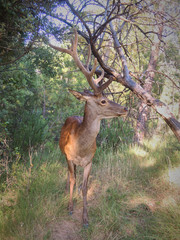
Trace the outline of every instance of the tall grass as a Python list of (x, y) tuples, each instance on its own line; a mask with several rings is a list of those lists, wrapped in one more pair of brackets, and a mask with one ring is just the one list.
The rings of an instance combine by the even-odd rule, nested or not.
[[(0, 194), (0, 239), (5, 240), (59, 239), (52, 236), (55, 224), (71, 226), (70, 231), (72, 227), (71, 222), (76, 232), (76, 239), (102, 240), (106, 239), (113, 240), (145, 240), (149, 239), (162, 240), (178, 240), (180, 235), (180, 200), (179, 196), (180, 190), (168, 182), (168, 170), (169, 166), (177, 166), (180, 164), (179, 155), (179, 143), (172, 137), (162, 140), (157, 137), (153, 139), (145, 142), (144, 146), (136, 146), (125, 144), (120, 146), (117, 144), (116, 149), (107, 142), (106, 146), (99, 146), (95, 156), (92, 171), (89, 182), (89, 189), (88, 196), (90, 225), (88, 229), (83, 229), (80, 222), (67, 214), (68, 197), (65, 193), (67, 166), (64, 158), (61, 154), (57, 146), (52, 147), (46, 150), (42, 156), (38, 155), (33, 157), (33, 161), (34, 165), (30, 176), (27, 168), (17, 163), (13, 168), (12, 175), (12, 183), (10, 187)], [(81, 197), (78, 193), (78, 187), (81, 182), (81, 178), (82, 168), (77, 173), (77, 188), (74, 195), (75, 209), (81, 209), (82, 201)], [(59, 235), (60, 237), (62, 229), (58, 227)]]
[[(65, 213), (67, 198), (64, 193), (66, 173), (65, 168), (60, 160), (59, 150), (55, 149), (54, 153), (45, 154), (41, 163), (34, 166), (34, 167), (30, 177), (28, 171), (25, 167), (20, 166), (16, 166), (16, 173), (14, 173), (12, 187), (1, 194), (0, 223), (0, 227), (1, 239), (41, 239), (39, 235), (46, 235), (47, 230), (46, 225), (47, 223), (60, 216), (62, 217)], [(38, 156), (35, 157), (38, 164)]]
[(90, 212), (92, 221), (91, 228), (88, 233), (87, 239), (159, 239), (178, 240), (180, 235), (180, 200), (179, 196), (180, 190), (168, 182), (168, 175), (167, 173), (169, 166), (175, 166), (180, 165), (179, 153), (180, 147), (178, 142), (171, 137), (163, 141), (155, 139), (148, 141), (142, 146), (132, 146), (128, 148), (121, 149), (115, 153), (110, 152), (104, 156), (96, 172), (96, 176), (102, 184), (100, 190), (100, 196), (96, 204), (90, 207)]

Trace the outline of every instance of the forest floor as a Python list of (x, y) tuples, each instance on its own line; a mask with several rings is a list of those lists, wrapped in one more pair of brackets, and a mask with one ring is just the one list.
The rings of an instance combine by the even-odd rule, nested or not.
[[(106, 232), (101, 231), (97, 233), (93, 236), (89, 237), (87, 233), (88, 229), (85, 229), (82, 224), (82, 214), (83, 204), (81, 199), (81, 203), (75, 206), (74, 211), (72, 215), (68, 215), (62, 219), (59, 219), (59, 221), (52, 222), (49, 226), (50, 232), (51, 230), (51, 235), (50, 240), (83, 240), (88, 239), (97, 240), (114, 239), (110, 237), (112, 236), (107, 236)], [(159, 210), (159, 204), (161, 201), (163, 207), (169, 207), (171, 208), (177, 204), (180, 200), (180, 187), (172, 182), (172, 186), (164, 191), (159, 192), (158, 198), (151, 198), (141, 197), (135, 200), (131, 200), (131, 204), (134, 209), (138, 206), (144, 208), (145, 212), (151, 212), (152, 214)], [(141, 238), (138, 237), (136, 238), (130, 236), (134, 230), (127, 227), (127, 236), (123, 238), (124, 237), (119, 236), (119, 238), (116, 235), (115, 239), (144, 239), (145, 236)], [(88, 196), (88, 206), (93, 208), (97, 204), (97, 200), (92, 196)], [(142, 225), (144, 224), (143, 221), (144, 216), (142, 214), (142, 220), (139, 220)], [(98, 188), (95, 194), (95, 191), (94, 193), (98, 199)], [(178, 234), (176, 237), (168, 238), (171, 239), (178, 239)], [(134, 218), (134, 212), (131, 217)], [(161, 238), (156, 237), (160, 240)], [(165, 237), (161, 240), (166, 239)], [(129, 238), (127, 237), (129, 234)]]
[(70, 216), (67, 210), (68, 200), (68, 196), (65, 191), (67, 172), (67, 165), (65, 160), (58, 148), (52, 151), (46, 152), (41, 157), (38, 155), (34, 156), (34, 165), (30, 177), (27, 169), (21, 164), (14, 165), (12, 174), (11, 185), (0, 193), (0, 240), (121, 240), (179, 240), (180, 232), (180, 187), (172, 181), (177, 181), (178, 177), (180, 162), (179, 156), (180, 150), (179, 143), (174, 139), (170, 139), (162, 143), (161, 139), (157, 140), (149, 141), (143, 146), (127, 146), (113, 152), (112, 150), (106, 151), (97, 150), (88, 184), (88, 202), (89, 224), (89, 228), (84, 228), (82, 224), (82, 209), (83, 203), (81, 194), (78, 189), (82, 182), (82, 168), (77, 168), (77, 178), (76, 187), (74, 193), (74, 213)]
[(53, 223), (52, 222), (50, 227), (51, 229), (51, 239), (54, 240), (80, 240), (82, 239), (79, 233), (80, 233), (82, 227), (81, 220), (82, 207), (78, 206), (77, 210), (76, 208), (75, 210), (72, 216), (73, 217), (67, 217), (61, 221), (59, 222)]
[[(57, 221), (53, 222), (48, 226), (51, 230), (51, 240), (81, 240), (86, 239), (81, 235), (84, 234), (88, 229), (88, 227), (84, 227), (82, 222), (83, 202), (82, 194), (80, 191), (78, 185), (76, 190), (76, 188), (74, 190), (76, 195), (79, 199), (79, 201), (74, 204), (74, 208), (73, 213), (72, 215), (68, 214), (68, 209), (66, 216), (65, 216)], [(100, 187), (97, 183), (96, 180), (92, 181), (93, 176), (90, 176), (90, 181), (88, 185), (88, 194), (87, 192), (88, 207), (92, 207), (96, 205), (97, 203), (98, 196), (100, 195), (101, 189), (100, 191)]]
[[(74, 205), (74, 210), (72, 215), (68, 215), (68, 210), (67, 212), (67, 216), (57, 222), (57, 221), (51, 223), (49, 227), (51, 230), (51, 240), (81, 240), (83, 239), (81, 235), (82, 227), (82, 214), (83, 206), (82, 202), (75, 206)], [(93, 202), (90, 202), (90, 200), (88, 197), (88, 203), (93, 205)]]

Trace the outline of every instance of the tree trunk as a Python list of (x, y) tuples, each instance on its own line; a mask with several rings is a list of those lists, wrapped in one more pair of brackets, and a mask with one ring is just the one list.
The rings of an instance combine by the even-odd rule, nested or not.
[(147, 122), (149, 115), (149, 109), (147, 105), (141, 101), (140, 103), (138, 115), (137, 119), (137, 123), (135, 131), (135, 140), (138, 144), (142, 144), (145, 136), (146, 136), (147, 130)]
[[(145, 80), (144, 87), (143, 85), (144, 90), (151, 94), (154, 80), (154, 74), (155, 76), (154, 70), (156, 70), (158, 57), (159, 55), (161, 39), (162, 39), (163, 26), (162, 24), (159, 28), (158, 38), (157, 36), (155, 40), (154, 39), (154, 44), (152, 45), (150, 58), (147, 70), (147, 76)], [(147, 122), (149, 118), (150, 112), (150, 108), (141, 100), (140, 99), (139, 110), (137, 120), (136, 130), (135, 135), (135, 139), (138, 144), (142, 144), (145, 136), (147, 135), (148, 126)]]

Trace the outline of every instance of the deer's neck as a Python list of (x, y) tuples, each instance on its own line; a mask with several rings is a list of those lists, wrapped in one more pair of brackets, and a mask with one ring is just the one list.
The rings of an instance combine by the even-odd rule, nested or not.
[(88, 141), (92, 140), (92, 141), (96, 139), (98, 132), (99, 134), (100, 126), (100, 118), (98, 118), (98, 116), (95, 110), (90, 104), (86, 103), (85, 108), (83, 121), (81, 126), (81, 130), (86, 137)]

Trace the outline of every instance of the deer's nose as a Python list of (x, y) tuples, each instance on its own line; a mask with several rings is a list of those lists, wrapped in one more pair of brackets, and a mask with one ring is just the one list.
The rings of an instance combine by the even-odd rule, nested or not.
[(128, 108), (126, 107), (123, 108), (125, 109), (123, 110), (128, 111)]

